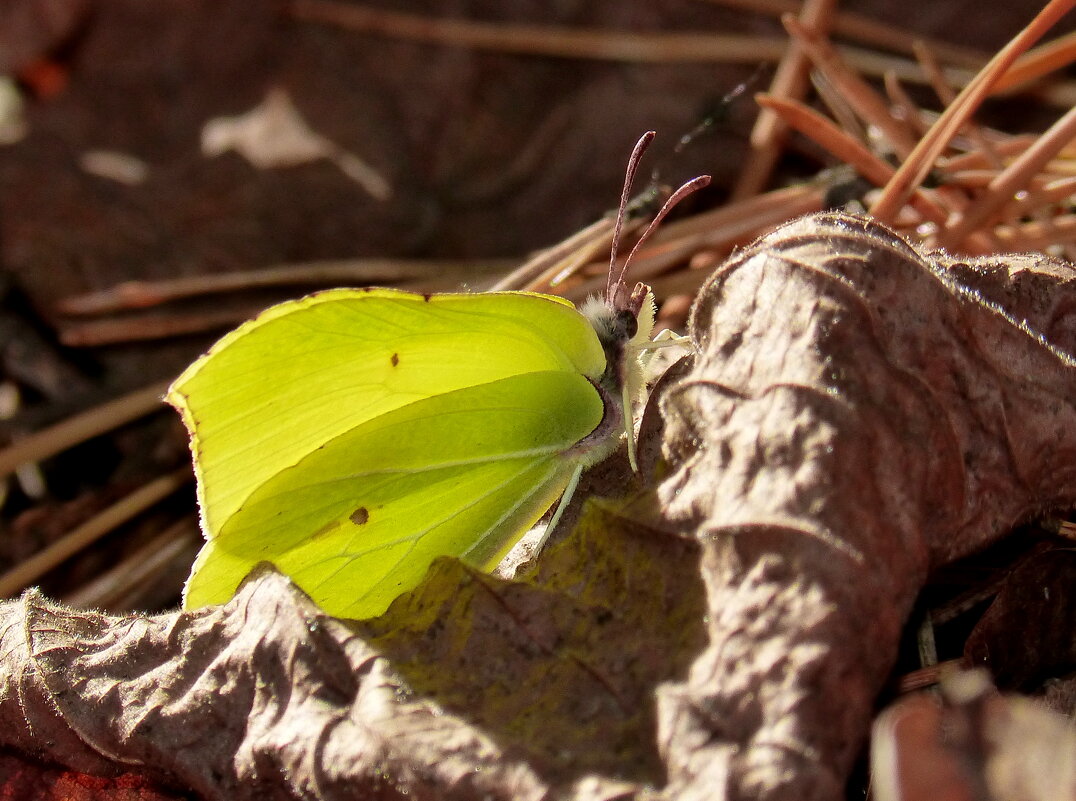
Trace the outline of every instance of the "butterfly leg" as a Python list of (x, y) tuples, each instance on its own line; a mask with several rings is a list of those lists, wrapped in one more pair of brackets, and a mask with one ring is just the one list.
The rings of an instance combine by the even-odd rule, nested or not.
[(535, 544), (535, 553), (540, 552), (551, 534), (555, 529), (572, 498), (578, 485), (584, 467), (581, 462), (574, 470), (567, 484), (554, 513), (541, 537)]

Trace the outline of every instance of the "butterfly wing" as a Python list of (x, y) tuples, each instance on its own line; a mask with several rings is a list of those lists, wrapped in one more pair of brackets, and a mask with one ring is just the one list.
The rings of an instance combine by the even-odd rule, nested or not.
[(604, 357), (589, 327), (570, 304), (556, 297), (526, 293), (501, 293), (425, 295), (384, 289), (327, 291), (275, 306), (224, 337), (175, 382), (167, 398), (179, 410), (192, 436), (204, 529), (211, 537), (257, 487), (323, 444), (362, 423), (417, 400), (521, 373), (545, 370), (570, 370), (595, 378), (604, 368)]
[(604, 370), (604, 355), (590, 326), (569, 303), (547, 296), (524, 293), (425, 296), (389, 290), (334, 290), (277, 306), (228, 335), (178, 380), (169, 395), (191, 429), (206, 543), (185, 594), (187, 607), (227, 600), (249, 568), (264, 558), (274, 562), (335, 615), (365, 616), (379, 613), (400, 592), (418, 583), (434, 556), (450, 553), (487, 567), (554, 501), (575, 465), (566, 454), (602, 421), (603, 403), (590, 381)]
[(380, 614), (397, 595), (417, 585), (435, 556), (452, 555), (483, 569), (492, 567), (521, 534), (548, 508), (563, 489), (576, 462), (563, 456), (601, 422), (602, 406), (591, 384), (578, 373), (548, 371), (521, 375), (428, 398), (373, 419), (331, 441), (261, 486), (208, 544), (187, 586), (187, 606), (226, 601), (245, 574), (259, 561), (270, 560), (332, 614), (343, 617), (367, 617)]

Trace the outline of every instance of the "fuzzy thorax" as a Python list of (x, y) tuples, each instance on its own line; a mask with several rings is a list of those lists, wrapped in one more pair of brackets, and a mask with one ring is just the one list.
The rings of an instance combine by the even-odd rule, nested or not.
[(580, 311), (592, 325), (606, 355), (606, 369), (599, 381), (608, 397), (618, 399), (621, 405), (620, 410), (629, 447), (629, 457), (635, 470), (634, 425), (634, 406), (642, 402), (645, 389), (644, 369), (639, 355), (645, 350), (654, 326), (656, 307), (652, 292), (646, 287), (644, 291), (635, 293), (627, 308), (616, 309), (601, 297), (591, 297), (581, 305)]

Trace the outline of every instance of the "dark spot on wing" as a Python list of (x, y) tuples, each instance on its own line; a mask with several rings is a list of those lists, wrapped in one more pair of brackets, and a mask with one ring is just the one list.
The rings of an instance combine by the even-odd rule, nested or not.
[(352, 523), (358, 526), (364, 525), (369, 519), (369, 511), (364, 507), (359, 507), (353, 511), (349, 517)]
[(432, 293), (423, 293), (422, 295), (423, 299), (426, 303), (430, 301), (432, 297)]
[(396, 367), (399, 363), (399, 357), (398, 353), (393, 353), (390, 358), (390, 361), (393, 367)]

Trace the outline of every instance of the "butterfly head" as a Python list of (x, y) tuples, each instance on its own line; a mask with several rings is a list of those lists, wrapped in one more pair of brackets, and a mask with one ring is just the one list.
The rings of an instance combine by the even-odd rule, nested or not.
[(606, 343), (629, 343), (639, 339), (648, 340), (653, 326), (655, 312), (653, 295), (648, 285), (637, 282), (629, 292), (626, 276), (628, 268), (638, 250), (668, 213), (687, 195), (709, 184), (710, 176), (699, 176), (684, 184), (671, 194), (643, 232), (619, 268), (617, 264), (620, 241), (632, 186), (641, 159), (656, 133), (648, 130), (637, 142), (629, 159), (613, 234), (605, 298), (590, 299), (582, 308), (583, 313), (590, 319), (609, 357), (609, 347)]
[(618, 269), (618, 251), (631, 188), (641, 157), (655, 136), (650, 130), (638, 140), (629, 159), (612, 239), (609, 271), (605, 296), (591, 298), (581, 306), (580, 311), (590, 322), (605, 353), (606, 369), (599, 382), (609, 395), (619, 399), (629, 445), (629, 458), (634, 470), (636, 466), (633, 440), (632, 405), (641, 398), (645, 384), (639, 355), (646, 349), (653, 329), (656, 313), (655, 302), (650, 286), (637, 282), (630, 291), (626, 282), (627, 269), (635, 254), (661, 221), (682, 198), (710, 183), (710, 176), (700, 176), (686, 183), (672, 193), (641, 235)]

